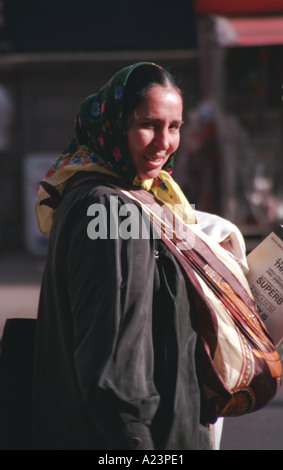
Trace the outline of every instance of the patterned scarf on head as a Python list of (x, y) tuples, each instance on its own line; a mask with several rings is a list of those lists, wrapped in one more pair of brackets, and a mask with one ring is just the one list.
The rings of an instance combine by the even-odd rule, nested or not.
[[(77, 173), (83, 171), (101, 173), (117, 177), (130, 184), (152, 192), (159, 201), (165, 204), (169, 204), (173, 209), (178, 211), (186, 223), (197, 223), (193, 210), (179, 187), (171, 176), (175, 153), (171, 155), (158, 177), (153, 180), (142, 181), (138, 178), (129, 152), (125, 128), (125, 116), (123, 115), (125, 86), (132, 71), (140, 65), (149, 64), (148, 62), (141, 62), (120, 70), (98, 93), (86, 98), (82, 103), (77, 114), (75, 125), (75, 137), (66, 149), (48, 170), (43, 181), (54, 187), (61, 195), (67, 181)], [(40, 202), (49, 197), (44, 187), (40, 186), (36, 208), (37, 219), (41, 232), (48, 237), (51, 229), (54, 210)], [(149, 63), (155, 67), (162, 68), (155, 64)]]

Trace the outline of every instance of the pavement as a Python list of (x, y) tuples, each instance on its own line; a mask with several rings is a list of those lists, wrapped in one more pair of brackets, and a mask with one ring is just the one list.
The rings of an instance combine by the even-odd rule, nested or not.
[(221, 444), (221, 450), (263, 450), (267, 451), (278, 450), (283, 450), (283, 387), (282, 385), (277, 395), (264, 409), (254, 413), (235, 418), (224, 418), (223, 432)]
[[(17, 253), (13, 252), (0, 254), (0, 338), (1, 338), (4, 325), (7, 318), (36, 318), (40, 289), (41, 280), (44, 268), (45, 260), (44, 258), (29, 255), (25, 253)], [(228, 418), (224, 420), (223, 436), (221, 446), (221, 450), (283, 450), (283, 385), (274, 400), (266, 407), (262, 410), (252, 414), (236, 418)], [(281, 347), (279, 352), (283, 355), (283, 347)]]

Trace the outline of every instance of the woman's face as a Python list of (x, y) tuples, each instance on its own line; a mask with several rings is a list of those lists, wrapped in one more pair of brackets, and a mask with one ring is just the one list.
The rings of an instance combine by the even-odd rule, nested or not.
[(182, 123), (183, 102), (181, 96), (175, 88), (171, 87), (164, 87), (155, 85), (148, 90), (141, 104), (127, 119), (127, 135), (129, 150), (138, 175), (141, 180), (156, 178), (172, 153), (176, 151), (179, 145), (180, 139), (180, 130)]

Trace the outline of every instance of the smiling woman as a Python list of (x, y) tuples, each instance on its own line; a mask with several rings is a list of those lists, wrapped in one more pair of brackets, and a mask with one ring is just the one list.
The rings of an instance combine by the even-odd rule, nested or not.
[(150, 88), (144, 97), (141, 105), (133, 112), (128, 116), (126, 133), (128, 140), (129, 150), (138, 175), (141, 180), (156, 178), (172, 154), (176, 152), (180, 142), (180, 130), (182, 122), (182, 116), (183, 104), (179, 93), (171, 86), (164, 87), (157, 85)]
[(42, 202), (48, 197), (47, 186), (56, 188), (62, 196), (67, 181), (80, 171), (109, 174), (137, 187), (152, 191), (157, 199), (163, 203), (178, 205), (183, 204), (187, 213), (192, 214), (192, 209), (179, 187), (170, 176), (173, 170), (174, 157), (180, 141), (180, 130), (182, 123), (183, 99), (182, 94), (171, 75), (161, 67), (151, 63), (139, 63), (124, 69), (117, 74), (97, 93), (86, 98), (80, 106), (75, 123), (75, 137), (64, 152), (48, 170), (45, 177), (44, 186), (40, 191), (37, 206), (37, 214), (40, 230), (48, 237), (52, 223), (54, 210)]
[[(158, 65), (141, 63), (121, 70), (98, 93), (87, 98), (81, 105), (76, 120), (74, 140), (47, 172), (38, 199), (37, 212), (40, 229), (50, 237), (48, 260), (43, 280), (38, 319), (34, 390), (34, 447), (54, 449), (210, 449), (210, 442), (207, 428), (201, 417), (200, 395), (195, 363), (196, 333), (193, 325), (194, 309), (190, 307), (189, 293), (181, 269), (150, 224), (150, 216), (130, 194), (117, 193), (117, 188), (129, 188), (151, 194), (153, 205), (180, 206), (181, 219), (196, 223), (192, 208), (171, 176), (174, 156), (179, 144), (183, 103), (181, 93), (170, 75)], [(103, 219), (103, 227), (97, 224)]]
[[(235, 332), (236, 344), (218, 338), (218, 324), (228, 323), (228, 330), (233, 329), (234, 320), (254, 318), (256, 307), (250, 296), (243, 272), (237, 260), (211, 236), (206, 235), (197, 222), (195, 213), (179, 187), (171, 176), (175, 154), (179, 144), (182, 119), (182, 99), (180, 91), (169, 74), (156, 64), (139, 63), (119, 71), (99, 92), (86, 98), (77, 113), (74, 140), (47, 172), (40, 190), (36, 209), (40, 228), (50, 238), (47, 262), (42, 284), (38, 315), (35, 356), (33, 402), (34, 449), (163, 450), (206, 450), (211, 448), (208, 427), (232, 404), (228, 411), (242, 413), (266, 402), (277, 391), (279, 370), (273, 370), (276, 359), (273, 346), (266, 340), (264, 346), (272, 360), (266, 374), (267, 387), (262, 387), (259, 403), (253, 389), (245, 392), (244, 371), (252, 382), (250, 356), (242, 363), (240, 354), (227, 372), (223, 357), (234, 357), (234, 349), (242, 339), (241, 332)], [(235, 230), (225, 223), (221, 235), (226, 242)], [(219, 218), (206, 217), (210, 230), (219, 223)], [(240, 387), (239, 399), (234, 398), (231, 385)], [(96, 228), (102, 218), (104, 225), (102, 232)], [(166, 217), (159, 216), (161, 204)], [(175, 216), (179, 222), (177, 228), (172, 222)], [(234, 254), (232, 243), (225, 243)], [(234, 305), (236, 297), (244, 300)], [(239, 345), (240, 353), (246, 349)]]
[[(141, 180), (149, 179), (158, 177), (162, 168), (166, 169), (166, 164), (170, 157), (175, 154), (180, 142), (180, 129), (182, 124), (183, 100), (182, 94), (171, 76), (157, 66), (153, 73), (151, 65), (146, 65), (140, 72), (137, 68), (130, 76), (125, 89), (125, 100), (124, 111), (126, 118), (126, 132), (130, 153), (138, 175)], [(166, 170), (170, 172), (170, 164)]]

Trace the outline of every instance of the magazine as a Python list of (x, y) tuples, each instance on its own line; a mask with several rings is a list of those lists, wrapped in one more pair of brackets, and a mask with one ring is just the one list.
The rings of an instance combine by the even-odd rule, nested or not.
[(257, 305), (259, 314), (274, 342), (276, 346), (283, 340), (283, 226), (279, 226), (278, 229), (273, 232), (257, 247), (247, 257), (250, 270), (247, 277), (252, 292)]

